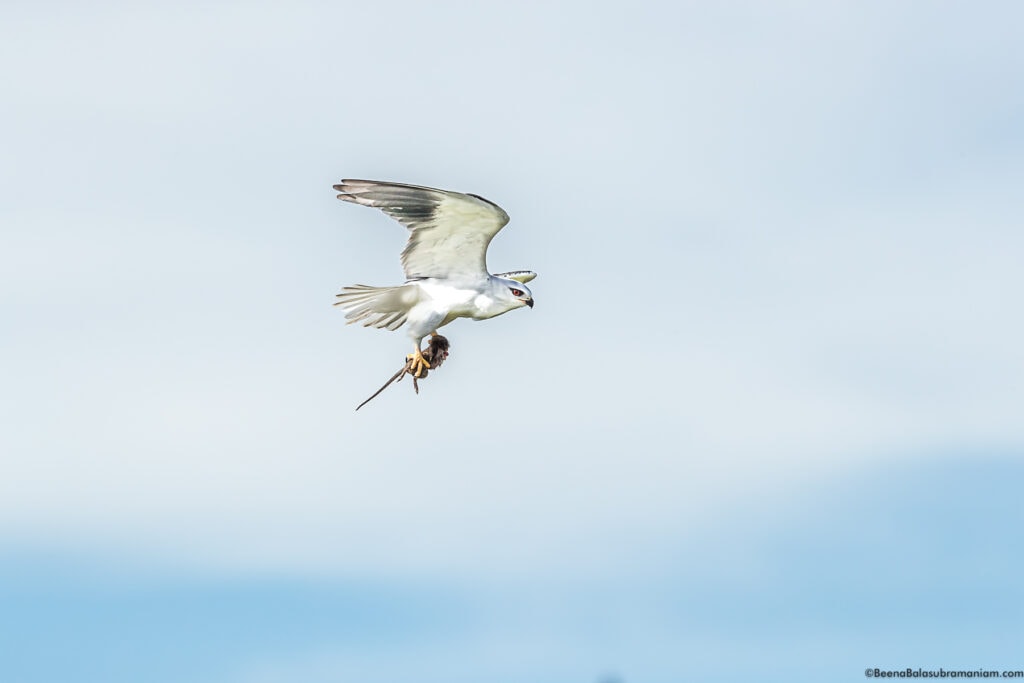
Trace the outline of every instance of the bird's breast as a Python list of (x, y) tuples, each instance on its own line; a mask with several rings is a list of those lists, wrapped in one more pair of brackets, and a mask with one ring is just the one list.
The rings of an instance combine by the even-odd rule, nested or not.
[(485, 294), (479, 294), (472, 300), (472, 306), (473, 310), (471, 316), (476, 319), (483, 319), (491, 317), (497, 314), (494, 306), (495, 302), (493, 298)]
[(420, 287), (430, 300), (430, 304), (437, 310), (446, 312), (446, 319), (450, 320), (459, 317), (464, 317), (479, 320), (496, 316), (505, 311), (496, 299), (480, 287), (443, 283), (435, 280), (420, 283)]

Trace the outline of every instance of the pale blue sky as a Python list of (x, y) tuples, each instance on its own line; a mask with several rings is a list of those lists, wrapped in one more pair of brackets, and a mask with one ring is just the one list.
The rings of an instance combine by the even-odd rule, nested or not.
[[(0, 658), (15, 681), (510, 681), (847, 680), (870, 666), (1013, 667), (1024, 624), (1020, 537), (1024, 442), (1024, 325), (1018, 312), (1024, 284), (1024, 53), (1018, 37), (1024, 14), (1014, 3), (294, 3), (12, 3), (0, 23), (0, 226), (0, 632), (11, 651)], [(338, 202), (329, 186), (343, 177), (381, 178), (476, 192), (504, 206), (513, 220), (491, 246), (492, 270), (536, 269), (536, 309), (447, 328), (453, 359), (415, 395), (401, 384), (354, 414), (407, 350), (404, 335), (348, 327), (330, 304), (341, 285), (398, 283), (403, 229), (374, 212)]]

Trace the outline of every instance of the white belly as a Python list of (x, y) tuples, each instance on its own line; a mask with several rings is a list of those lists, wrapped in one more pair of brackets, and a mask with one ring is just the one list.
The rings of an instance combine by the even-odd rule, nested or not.
[(491, 299), (474, 288), (453, 286), (429, 280), (425, 280), (417, 283), (421, 291), (420, 301), (410, 311), (408, 317), (408, 330), (410, 337), (419, 340), (431, 332), (459, 317), (466, 317), (476, 319), (491, 317), (497, 313), (489, 313), (488, 305), (492, 303)]

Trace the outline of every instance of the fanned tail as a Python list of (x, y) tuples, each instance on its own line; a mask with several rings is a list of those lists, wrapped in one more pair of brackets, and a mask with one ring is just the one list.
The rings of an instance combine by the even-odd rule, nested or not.
[(391, 330), (396, 330), (406, 322), (410, 310), (419, 300), (419, 287), (413, 284), (388, 287), (375, 287), (363, 285), (355, 285), (343, 288), (334, 305), (342, 307), (346, 312), (346, 318), (349, 324), (360, 322), (365, 326)]

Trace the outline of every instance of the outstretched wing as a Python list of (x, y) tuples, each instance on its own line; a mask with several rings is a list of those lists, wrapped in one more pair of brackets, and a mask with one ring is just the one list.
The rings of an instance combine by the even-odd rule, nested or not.
[(494, 274), (495, 277), (503, 278), (520, 282), (526, 284), (537, 277), (537, 273), (531, 271), (521, 270), (519, 271), (514, 271)]
[(410, 229), (409, 240), (401, 256), (404, 272), (408, 279), (427, 277), (445, 278), (464, 277), (487, 277), (486, 251), (492, 238), (509, 220), (509, 216), (499, 206), (479, 196), (405, 184), (347, 179), (334, 186), (339, 199), (379, 209)]

